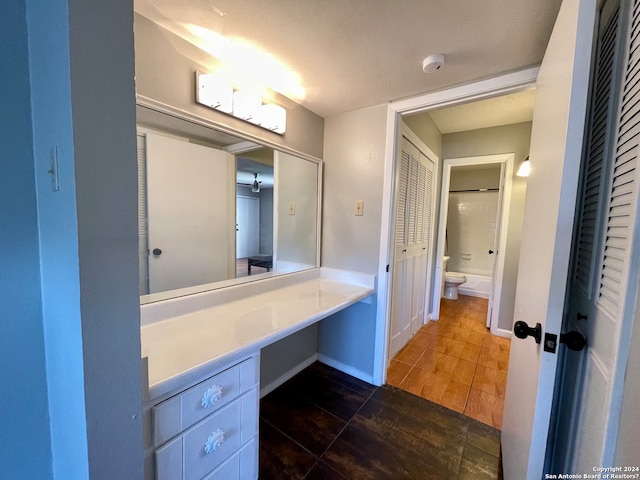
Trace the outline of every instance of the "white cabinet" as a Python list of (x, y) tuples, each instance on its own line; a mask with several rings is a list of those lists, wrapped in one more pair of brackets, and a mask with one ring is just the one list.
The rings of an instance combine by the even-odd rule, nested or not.
[(151, 411), (155, 457), (155, 480), (182, 480), (221, 479), (256, 480), (258, 473), (258, 457), (259, 363), (257, 355), (232, 366), (152, 407)]

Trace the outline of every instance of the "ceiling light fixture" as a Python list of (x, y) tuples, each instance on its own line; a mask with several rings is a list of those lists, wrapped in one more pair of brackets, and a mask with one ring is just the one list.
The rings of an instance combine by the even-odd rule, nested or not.
[(518, 176), (522, 177), (526, 177), (530, 174), (531, 168), (529, 157), (528, 155), (520, 166), (516, 174)]
[(260, 183), (262, 183), (257, 180), (258, 173), (254, 173), (254, 180), (251, 187), (251, 191), (255, 193), (259, 193), (260, 191)]

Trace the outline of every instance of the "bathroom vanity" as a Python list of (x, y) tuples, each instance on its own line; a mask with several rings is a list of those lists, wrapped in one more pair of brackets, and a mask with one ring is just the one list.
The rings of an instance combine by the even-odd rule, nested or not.
[(147, 480), (256, 479), (258, 475), (258, 428), (260, 388), (259, 367), (261, 349), (372, 295), (375, 288), (375, 276), (324, 268), (309, 270), (148, 304), (141, 306), (141, 336), (145, 383), (144, 423), (145, 427), (145, 476)]

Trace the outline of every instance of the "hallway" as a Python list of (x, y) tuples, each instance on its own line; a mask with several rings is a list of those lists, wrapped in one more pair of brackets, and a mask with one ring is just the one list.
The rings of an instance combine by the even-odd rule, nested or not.
[(422, 327), (409, 342), (391, 361), (387, 376), (387, 383), (446, 407), (496, 428), (501, 429), (510, 345), (510, 339), (491, 335), (486, 326), (487, 299), (461, 295), (457, 301), (441, 299), (440, 321), (432, 321)]

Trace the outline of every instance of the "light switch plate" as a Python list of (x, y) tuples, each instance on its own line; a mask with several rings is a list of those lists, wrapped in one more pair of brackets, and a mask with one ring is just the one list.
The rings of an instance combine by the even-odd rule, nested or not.
[(354, 214), (357, 216), (363, 216), (363, 210), (364, 204), (363, 200), (357, 200), (354, 205)]
[(289, 215), (295, 215), (296, 211), (296, 209), (295, 202), (294, 204), (293, 202), (289, 204)]
[(53, 146), (50, 150), (50, 168), (47, 173), (50, 175), (51, 185), (51, 191), (55, 192), (59, 191), (59, 180), (58, 157), (58, 153), (57, 146)]

